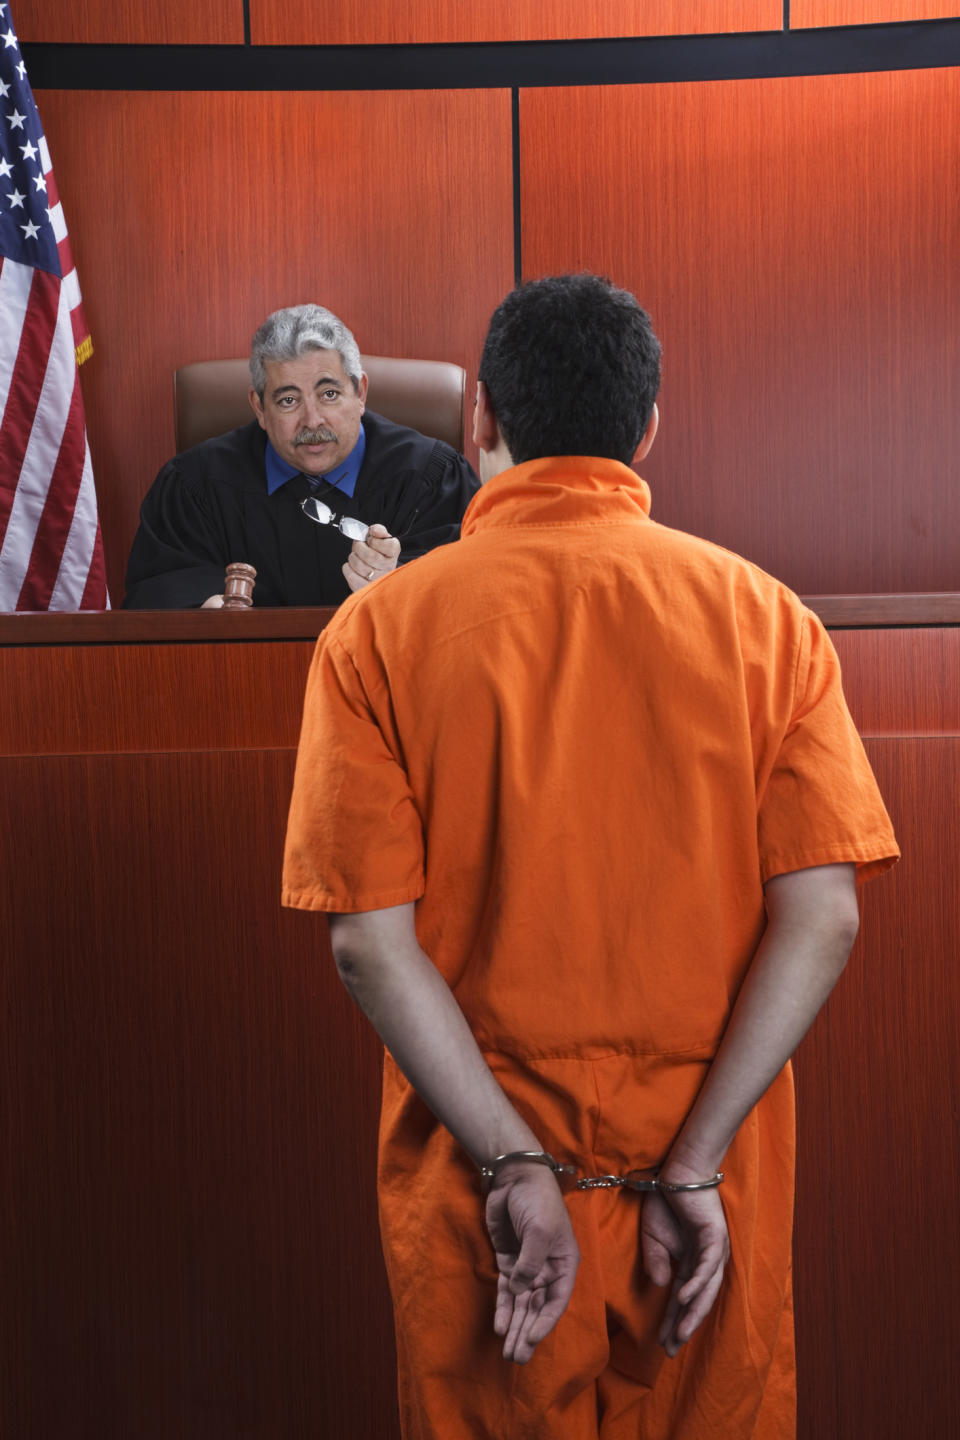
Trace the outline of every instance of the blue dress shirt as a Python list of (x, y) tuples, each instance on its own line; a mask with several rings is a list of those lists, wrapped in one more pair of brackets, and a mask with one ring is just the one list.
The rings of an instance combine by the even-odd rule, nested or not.
[[(343, 462), (332, 471), (321, 477), (305, 476), (309, 480), (336, 487), (352, 498), (367, 445), (362, 421), (356, 444)], [(289, 480), (303, 473), (285, 461), (274, 449), (268, 439), (266, 443), (265, 462), (268, 494), (272, 494)]]

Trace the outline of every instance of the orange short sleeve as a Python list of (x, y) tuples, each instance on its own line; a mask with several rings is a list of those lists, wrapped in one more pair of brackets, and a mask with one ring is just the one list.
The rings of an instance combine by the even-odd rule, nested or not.
[(794, 870), (833, 863), (856, 862), (858, 883), (892, 866), (899, 854), (892, 827), (860, 739), (842, 693), (839, 659), (819, 619), (810, 612), (804, 614), (798, 656), (793, 712), (763, 792), (759, 797), (758, 833), (762, 880)]
[(418, 899), (424, 892), (424, 850), (421, 820), (403, 769), (375, 715), (371, 700), (350, 654), (327, 632), (320, 638), (311, 667), (285, 845), (282, 902), (294, 908), (350, 913), (389, 907)]

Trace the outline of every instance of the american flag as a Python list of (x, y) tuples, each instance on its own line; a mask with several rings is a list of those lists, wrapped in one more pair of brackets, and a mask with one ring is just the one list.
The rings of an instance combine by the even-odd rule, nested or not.
[(0, 611), (109, 609), (100, 531), (79, 377), (79, 366), (93, 351), (83, 314), (80, 293), (49, 154), (7, 3), (0, 0)]

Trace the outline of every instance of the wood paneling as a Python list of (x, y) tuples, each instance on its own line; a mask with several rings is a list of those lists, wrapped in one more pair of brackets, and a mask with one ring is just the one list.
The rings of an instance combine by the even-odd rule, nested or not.
[[(243, 355), (259, 321), (274, 308), (313, 299), (328, 305), (349, 324), (368, 353), (452, 360), (467, 367), (470, 388), (489, 313), (512, 282), (513, 225), (509, 94), (499, 91), (407, 93), (205, 93), (41, 92), (38, 96), (71, 235), (96, 353), (81, 371), (112, 598), (119, 603), (127, 554), (136, 528), (140, 498), (173, 449), (172, 374), (187, 361)], [(91, 156), (104, 183), (90, 184)]]
[(106, 1440), (273, 1440), (276, 1436), (395, 1436), (393, 1344), (376, 1220), (375, 1159), (379, 1046), (335, 976), (323, 917), (280, 910), (280, 864), (294, 753), (250, 751), (0, 760), (7, 852), (0, 915), (5, 950), (0, 975), (0, 1127), (5, 1151), (0, 1173), (0, 1348), (0, 1430), (13, 1437), (96, 1436)]
[(816, 595), (804, 597), (806, 604), (815, 611), (828, 627), (946, 626), (960, 624), (960, 591), (911, 594)]
[(796, 1247), (797, 1332), (800, 1405), (799, 1440), (838, 1440), (952, 1434), (960, 1401), (960, 1380), (952, 1358), (960, 1341), (960, 1248), (954, 1218), (960, 1163), (944, 1135), (953, 1129), (960, 1039), (960, 901), (955, 858), (960, 846), (960, 629), (924, 631), (846, 631), (832, 634), (843, 664), (845, 690), (896, 829), (904, 858), (862, 892), (862, 929), (846, 972), (797, 1056), (798, 1156)]
[[(6, 953), (0, 972), (0, 1273), (0, 1431), (18, 1436), (90, 1435), (103, 1440), (269, 1440), (335, 1434), (396, 1440), (390, 1315), (376, 1234), (374, 1161), (378, 1046), (335, 980), (323, 918), (279, 909), (279, 867), (309, 639), (281, 642), (94, 645), (0, 650), (0, 693), (17, 697), (0, 719), (5, 820), (0, 922)], [(797, 1298), (802, 1440), (950, 1434), (960, 1386), (952, 1358), (960, 1338), (958, 1251), (952, 1214), (960, 1164), (945, 1137), (960, 1045), (957, 795), (960, 791), (960, 629), (837, 633), (847, 690), (905, 851), (900, 866), (865, 890), (861, 936), (844, 980), (798, 1056)], [(203, 616), (178, 616), (185, 635), (199, 633)]]
[(870, 739), (866, 745), (904, 850), (901, 863), (864, 892), (861, 935), (845, 975), (798, 1058), (799, 1139), (796, 1264), (801, 1411), (800, 1440), (842, 1440), (855, 1435), (880, 1440), (952, 1434), (960, 1408), (960, 1376), (954, 1360), (960, 1340), (960, 1247), (954, 1215), (960, 1162), (949, 1136), (955, 1132), (958, 1055), (960, 1051), (960, 983), (955, 962), (960, 942), (960, 914), (955, 859), (959, 842), (956, 796), (960, 793), (960, 737)]
[(5, 649), (0, 652), (0, 732), (4, 752), (10, 756), (133, 752), (144, 750), (222, 750), (249, 746), (295, 748), (298, 741), (303, 694), (314, 646), (311, 641), (255, 645), (213, 643)]
[(642, 471), (653, 487), (654, 518), (706, 536), (745, 554), (805, 594), (957, 590), (960, 492), (952, 480), (960, 467), (960, 272), (955, 264), (960, 228), (954, 137), (960, 127), (960, 70), (944, 70), (634, 87), (523, 91), (521, 97), (523, 264), (526, 276), (585, 268), (608, 274), (642, 297), (665, 344), (661, 434)]
[(0, 647), (47, 646), (124, 645), (146, 642), (152, 644), (177, 642), (244, 641), (315, 639), (335, 611), (335, 607), (280, 607), (234, 611), (223, 610), (72, 612), (25, 612), (0, 614)]
[(250, 0), (251, 36), (254, 44), (384, 44), (572, 39), (673, 34), (702, 34), (782, 28), (782, 0), (623, 0), (614, 7), (597, 0), (555, 0), (547, 5), (538, 0), (516, 0), (511, 6), (465, 5), (455, 0), (418, 0), (411, 5), (352, 6), (319, 8), (305, 0), (289, 0), (281, 5), (272, 0)]
[(53, 43), (242, 44), (244, 39), (243, 0), (205, 0), (200, 6), (190, 0), (165, 0), (159, 4), (123, 4), (110, 0), (15, 0), (15, 24), (19, 40)]
[(960, 16), (959, 0), (792, 0), (790, 11), (790, 27), (796, 28), (851, 25), (868, 23), (908, 21)]
[(862, 736), (960, 734), (960, 628), (884, 631), (835, 631), (831, 636), (841, 662), (844, 689), (852, 715)]
[[(0, 646), (31, 646), (189, 642), (216, 640), (314, 639), (334, 612), (333, 607), (198, 611), (22, 612), (0, 614)], [(913, 595), (811, 596), (800, 597), (829, 627), (861, 627), (947, 626), (960, 624), (960, 592)]]

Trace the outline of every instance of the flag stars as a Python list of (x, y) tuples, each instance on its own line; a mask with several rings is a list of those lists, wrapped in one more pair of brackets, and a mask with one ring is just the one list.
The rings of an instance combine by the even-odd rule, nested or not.
[(12, 129), (23, 129), (26, 116), (18, 112), (16, 109), (6, 117)]
[(35, 239), (40, 230), (40, 226), (36, 224), (31, 220), (27, 224), (20, 227), (27, 239)]
[(37, 175), (32, 177), (37, 191), (41, 191), (46, 192), (47, 189), (45, 179), (43, 175)]
[(8, 192), (7, 197), (10, 202), (11, 208), (23, 208), (23, 204), (25, 197), (22, 193), (15, 189), (12, 193)]
[(21, 154), (28, 160), (33, 160), (38, 153), (37, 147), (28, 139), (27, 145), (20, 147)]
[(7, 32), (0, 37), (4, 42), (5, 48), (17, 48), (17, 38), (11, 26)]
[(5, 98), (9, 96), (10, 89), (10, 85), (0, 79), (0, 98)]
[(25, 63), (22, 59), (15, 68), (20, 79), (23, 80), (26, 74), (26, 68)]
[(12, 173), (12, 165), (2, 156), (0, 156), (0, 178), (4, 178), (8, 176)]

